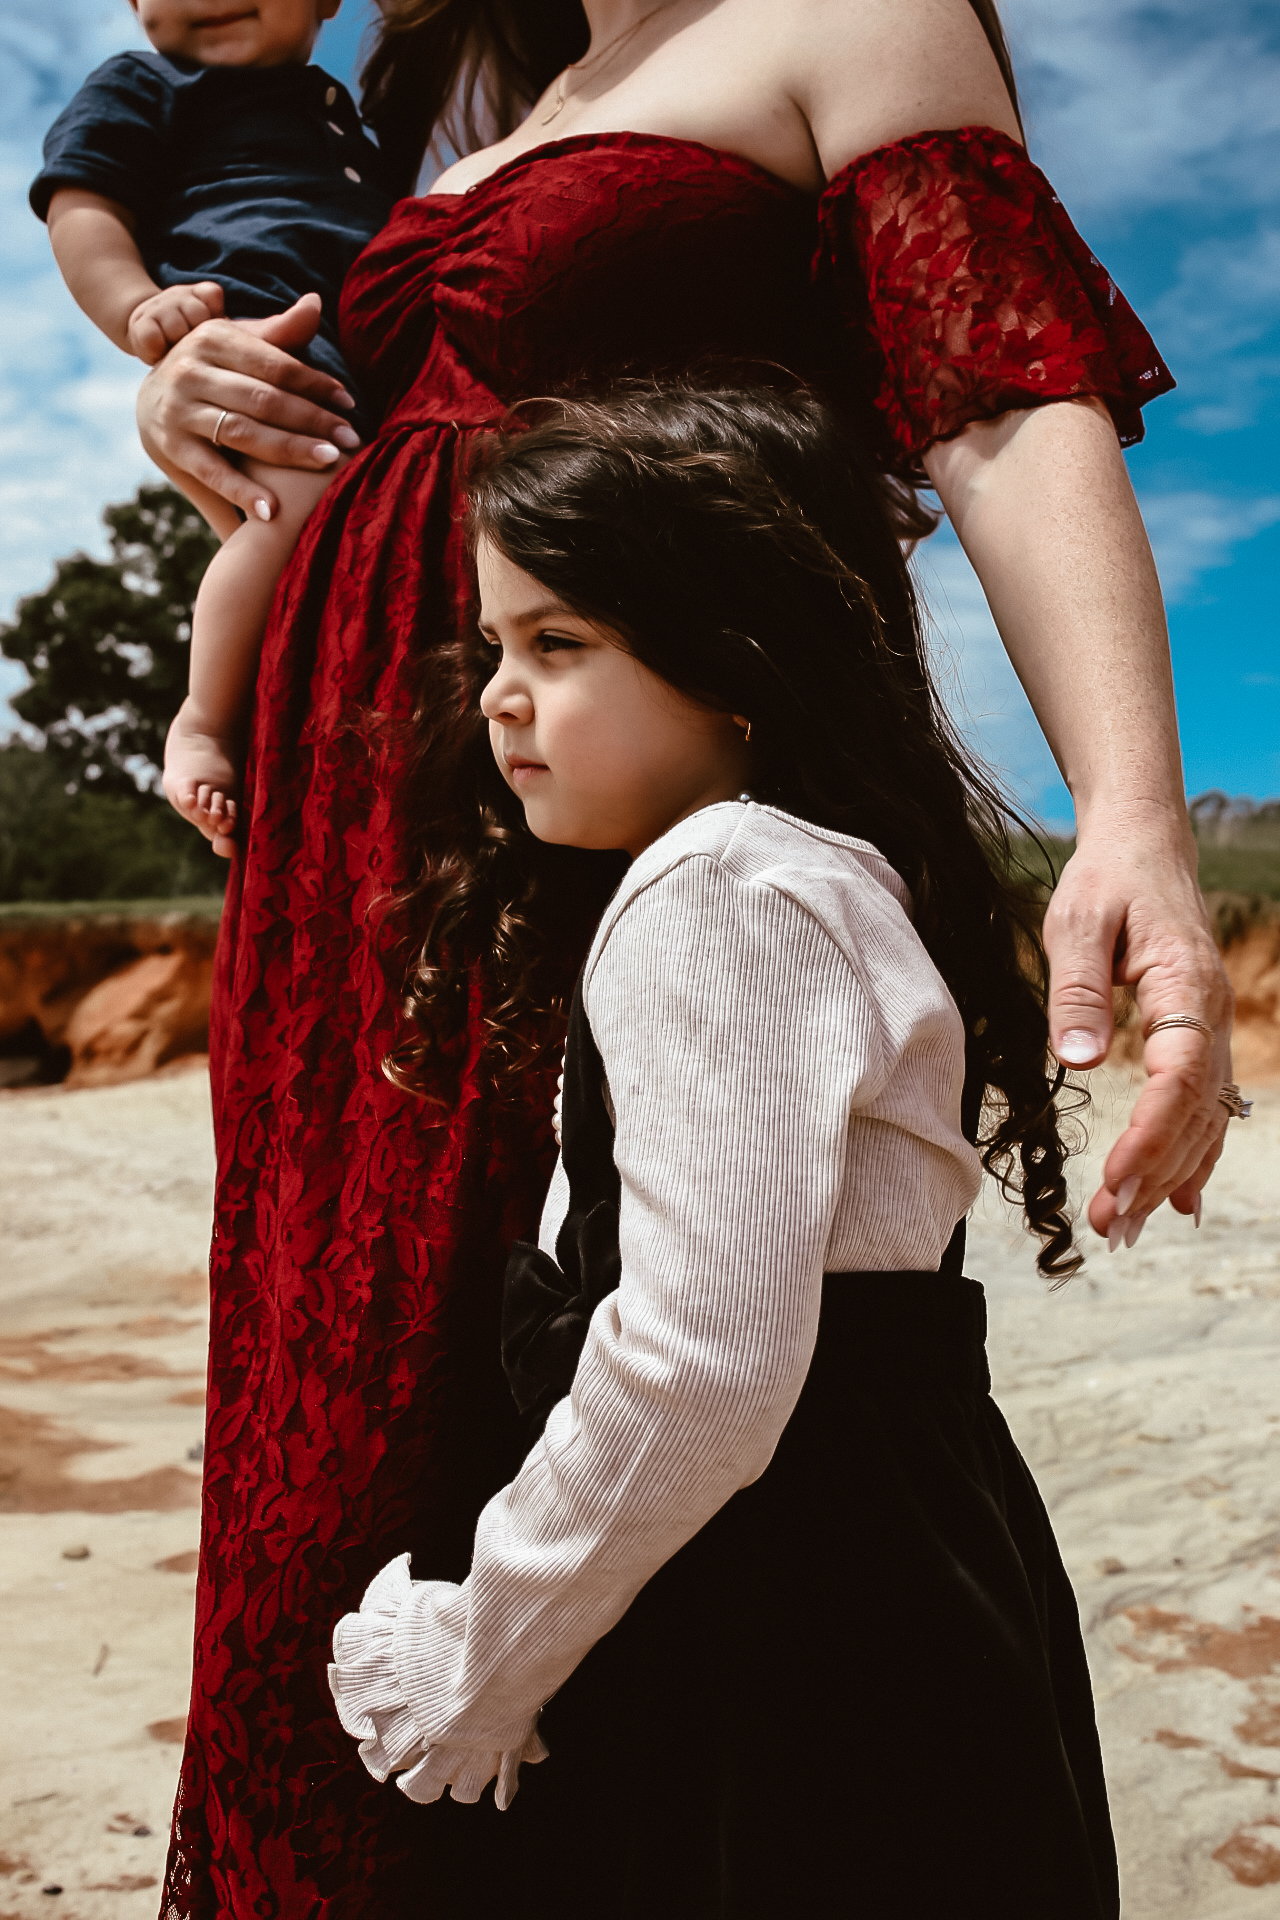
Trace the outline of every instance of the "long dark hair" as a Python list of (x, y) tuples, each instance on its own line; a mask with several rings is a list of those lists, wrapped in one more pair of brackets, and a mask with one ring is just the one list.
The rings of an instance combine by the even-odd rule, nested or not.
[[(378, 0), (382, 17), (378, 38), (362, 72), (363, 112), (377, 135), (401, 193), (411, 192), (427, 149), (439, 137), (461, 155), (509, 134), (560, 72), (586, 54), (590, 33), (581, 0)], [(1013, 66), (995, 0), (970, 0), (998, 63), (1016, 113), (1018, 98)]]
[[(1061, 1280), (1079, 1267), (1066, 1208), (1065, 1159), (1045, 1010), (1048, 970), (1030, 898), (1012, 885), (1008, 809), (962, 747), (931, 685), (916, 595), (880, 487), (822, 403), (809, 392), (632, 386), (600, 401), (552, 400), (520, 409), (522, 430), (491, 437), (470, 482), (470, 528), (585, 617), (601, 624), (660, 678), (710, 706), (752, 720), (752, 789), (760, 800), (876, 845), (911, 888), (915, 927), (959, 1007), (966, 1033), (966, 1108), (972, 1132), (985, 1111), (981, 1156), (1041, 1238), (1040, 1270)], [(435, 778), (474, 796), (454, 820), (448, 858), (426, 861), (422, 881), (405, 902), (418, 941), (408, 969), (405, 1035), (387, 1068), (403, 1087), (437, 1089), (460, 1034), (460, 1020), (477, 964), (488, 983), (493, 1074), (511, 1083), (532, 1058), (519, 1036), (547, 1032), (540, 928), (562, 920), (549, 904), (547, 859), (524, 825), (522, 809), (495, 771), (478, 700), (493, 660), (474, 634), (458, 642), (456, 685), (440, 711), (467, 716), (449, 759), (444, 728), (436, 741)]]

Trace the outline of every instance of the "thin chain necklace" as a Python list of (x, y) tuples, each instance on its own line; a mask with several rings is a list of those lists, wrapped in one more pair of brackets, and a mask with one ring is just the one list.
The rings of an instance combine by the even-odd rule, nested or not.
[(582, 72), (595, 67), (609, 54), (618, 50), (651, 18), (658, 12), (664, 10), (667, 0), (652, 8), (629, 27), (609, 41), (597, 54), (565, 68), (557, 78), (555, 99), (550, 110), (542, 119), (542, 125), (548, 125), (559, 115), (566, 103), (565, 82), (569, 74)]

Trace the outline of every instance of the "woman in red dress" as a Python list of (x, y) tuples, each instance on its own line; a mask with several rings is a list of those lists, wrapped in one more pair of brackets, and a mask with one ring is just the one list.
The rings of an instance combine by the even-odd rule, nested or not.
[[(448, 850), (448, 805), (404, 744), (468, 594), (455, 509), (468, 440), (522, 396), (620, 371), (684, 369), (713, 357), (772, 361), (841, 393), (890, 476), (933, 483), (958, 529), (1077, 802), (1081, 838), (1049, 923), (1055, 1048), (1085, 1066), (1106, 1052), (1112, 960), (1137, 987), (1144, 1020), (1191, 1012), (1215, 1037), (1182, 1026), (1151, 1039), (1149, 1088), (1090, 1208), (1094, 1228), (1132, 1227), (1166, 1197), (1190, 1214), (1221, 1146), (1230, 1000), (1195, 894), (1158, 587), (1119, 449), (1140, 435), (1140, 405), (1172, 384), (1153, 346), (1025, 154), (990, 0), (667, 0), (416, 2), (389, 25), (371, 68), (374, 125), (409, 183), (440, 107), (479, 73), (505, 138), (457, 163), (425, 198), (404, 200), (348, 280), (343, 346), (384, 417), (379, 435), (326, 493), (281, 587), (263, 654), (240, 834), (221, 937), (214, 1049), (219, 1162), (203, 1527), (192, 1703), (163, 1911), (169, 1916), (414, 1916), (465, 1890), (478, 1808), (418, 1807), (370, 1782), (333, 1712), (325, 1680), (330, 1632), (389, 1556), (409, 1550), (440, 1577), (463, 1577), (478, 1509), (520, 1458), (520, 1436), (498, 1357), (498, 1308), (506, 1248), (535, 1225), (552, 1156), (545, 1069), (531, 1068), (522, 1110), (495, 1101), (481, 1055), (494, 1011), (479, 961), (436, 1107), (396, 1090), (380, 1069), (403, 1032), (394, 966), (385, 968), (374, 908)], [(155, 457), (240, 507), (253, 495), (209, 438), (275, 464), (317, 465), (311, 448), (337, 424), (330, 383), (288, 356), (303, 324), (297, 312), (248, 330), (213, 321), (175, 348), (145, 382), (141, 418)], [(566, 923), (548, 975), (567, 988), (587, 931)]]

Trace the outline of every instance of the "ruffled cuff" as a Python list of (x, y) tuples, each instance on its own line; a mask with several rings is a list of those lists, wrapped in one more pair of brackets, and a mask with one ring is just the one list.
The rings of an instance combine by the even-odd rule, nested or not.
[(333, 1635), (334, 1663), (328, 1667), (329, 1682), (341, 1724), (358, 1742), (364, 1767), (381, 1783), (398, 1771), (401, 1791), (420, 1804), (434, 1802), (448, 1786), (454, 1800), (476, 1802), (490, 1780), (496, 1779), (496, 1800), (500, 1810), (509, 1805), (517, 1789), (519, 1766), (547, 1758), (547, 1750), (536, 1729), (536, 1717), (503, 1744), (434, 1738), (420, 1725), (410, 1706), (401, 1662), (421, 1655), (422, 1625), (419, 1610), (424, 1600), (459, 1594), (452, 1582), (415, 1582), (409, 1574), (410, 1556), (406, 1553), (384, 1567), (366, 1590), (359, 1612), (343, 1616)]
[(339, 1620), (333, 1635), (334, 1662), (327, 1673), (342, 1727), (359, 1741), (360, 1757), (373, 1777), (384, 1782), (392, 1772), (422, 1759), (428, 1743), (413, 1719), (394, 1663), (394, 1628), (401, 1606), (411, 1598), (415, 1584), (409, 1573), (410, 1556), (406, 1553), (384, 1567), (367, 1589), (359, 1611)]

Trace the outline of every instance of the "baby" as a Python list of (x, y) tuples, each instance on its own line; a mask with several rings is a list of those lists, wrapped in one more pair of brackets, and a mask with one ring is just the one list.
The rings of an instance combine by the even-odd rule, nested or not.
[[(350, 387), (337, 338), (337, 299), (347, 268), (385, 221), (393, 196), (384, 186), (384, 169), (347, 90), (308, 62), (322, 22), (336, 14), (341, 0), (131, 0), (155, 52), (121, 54), (99, 67), (54, 124), (44, 144), (44, 167), (31, 188), (31, 205), (47, 223), (58, 267), (78, 304), (115, 344), (153, 366), (177, 340), (213, 316), (259, 321), (310, 294), (319, 298), (319, 330), (303, 357)], [(164, 787), (170, 802), (227, 853), (234, 833), (240, 740), (274, 588), (313, 506), (360, 440), (361, 414), (348, 391), (353, 423), (336, 429), (329, 467), (321, 473), (244, 464), (280, 501), (226, 534), (234, 510), (187, 474), (172, 477), (226, 541), (206, 571), (193, 614), (189, 691), (166, 740)], [(231, 410), (210, 426), (215, 445)]]

